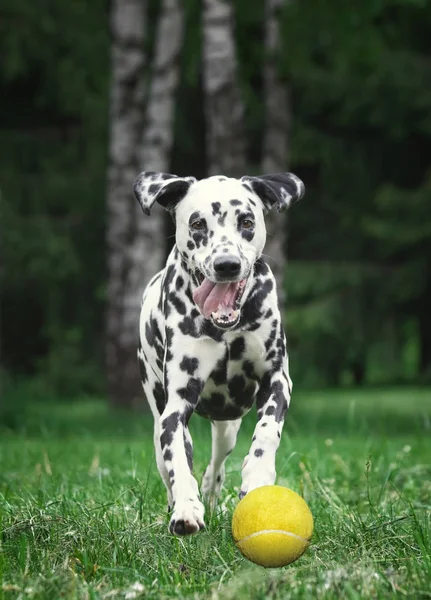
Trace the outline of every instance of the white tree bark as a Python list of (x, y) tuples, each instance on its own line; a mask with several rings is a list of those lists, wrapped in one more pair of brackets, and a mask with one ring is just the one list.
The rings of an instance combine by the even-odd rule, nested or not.
[[(266, 0), (265, 11), (265, 50), (266, 54), (264, 72), (265, 122), (265, 130), (263, 143), (262, 170), (265, 173), (283, 172), (288, 170), (289, 150), (289, 137), (291, 117), (289, 91), (288, 86), (280, 78), (277, 67), (277, 58), (280, 46), (279, 13), (283, 6), (285, 0)], [(267, 240), (265, 250), (265, 254), (277, 280), (278, 292), (280, 303), (284, 303), (284, 296), (283, 279), (285, 267), (284, 250), (286, 235), (286, 216), (272, 212), (267, 218)]]
[[(163, 0), (159, 25), (156, 37), (156, 43), (152, 68), (143, 134), (140, 146), (140, 170), (168, 172), (173, 141), (175, 98), (179, 77), (179, 60), (183, 38), (184, 13), (180, 6), (180, 0)], [(150, 217), (144, 215), (136, 199), (133, 206), (138, 231), (128, 247), (130, 266), (126, 283), (128, 298), (126, 316), (125, 329), (131, 332), (133, 345), (135, 351), (137, 329), (142, 293), (150, 278), (162, 268), (166, 253), (166, 242), (164, 228), (164, 211), (156, 205)]]
[(203, 0), (203, 80), (205, 99), (205, 111), (207, 134), (207, 148), (208, 170), (210, 174), (221, 174), (238, 177), (244, 175), (245, 163), (245, 145), (243, 115), (244, 111), (237, 74), (237, 61), (234, 36), (234, 16), (230, 0)]
[(113, 41), (112, 46), (111, 120), (108, 183), (108, 212), (107, 235), (109, 280), (108, 292), (106, 359), (110, 399), (115, 405), (132, 406), (142, 394), (136, 359), (139, 314), (142, 291), (151, 276), (161, 268), (165, 254), (165, 238), (162, 212), (155, 209), (151, 218), (145, 216), (133, 195), (133, 182), (141, 170), (168, 170), (173, 130), (174, 95), (178, 78), (178, 64), (177, 59), (182, 41), (183, 14), (179, 7), (179, 0), (163, 0), (148, 94), (145, 85), (145, 57), (144, 48), (146, 3), (142, 0), (113, 0), (111, 19)]

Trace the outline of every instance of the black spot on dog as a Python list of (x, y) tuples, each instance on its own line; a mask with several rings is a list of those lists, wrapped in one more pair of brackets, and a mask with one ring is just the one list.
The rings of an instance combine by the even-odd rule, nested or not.
[(200, 330), (197, 320), (196, 322), (196, 317), (190, 316), (185, 316), (183, 320), (179, 322), (178, 326), (181, 332), (185, 335), (190, 335), (191, 337), (198, 338), (200, 337)]
[(205, 228), (205, 230), (201, 230), (195, 231), (192, 233), (192, 237), (195, 243), (197, 248), (200, 248), (201, 244), (205, 247), (206, 247), (208, 243), (208, 232)]
[(162, 384), (158, 381), (156, 381), (153, 391), (153, 394), (156, 402), (156, 406), (159, 413), (160, 414), (162, 414), (164, 410), (166, 405), (166, 401), (165, 392)]
[(232, 399), (239, 400), (244, 393), (245, 392), (246, 382), (242, 375), (236, 375), (231, 378), (228, 383), (228, 387), (229, 393)]
[(148, 187), (148, 192), (147, 190), (148, 195), (152, 196), (156, 195), (159, 191), (160, 189), (160, 185), (156, 184), (150, 184)]
[(211, 374), (210, 377), (216, 385), (222, 385), (226, 382), (227, 378), (227, 371), (228, 353), (226, 349), (224, 357), (218, 361), (216, 367)]
[(187, 461), (189, 469), (192, 470), (193, 468), (193, 449), (192, 445), (189, 440), (185, 436), (185, 431), (184, 433), (184, 445), (186, 456)]
[(187, 311), (184, 301), (179, 298), (176, 293), (172, 291), (168, 294), (168, 298), (169, 302), (173, 305), (177, 313), (181, 315), (186, 315)]
[(269, 272), (269, 268), (266, 262), (261, 258), (261, 259), (257, 260), (254, 267), (255, 274), (258, 276), (266, 276)]
[(257, 281), (253, 287), (249, 296), (243, 306), (241, 313), (240, 326), (250, 331), (256, 330), (261, 324), (261, 319), (263, 312), (263, 308), (264, 302), (268, 295), (273, 290), (273, 285), (272, 280), (268, 279), (262, 282)]
[(203, 397), (195, 409), (195, 410), (199, 415), (215, 421), (235, 419), (242, 417), (245, 411), (243, 406), (236, 404), (226, 404), (224, 395), (215, 391), (208, 397)]
[(283, 419), (288, 407), (287, 399), (284, 393), (282, 383), (279, 381), (275, 381), (270, 387), (270, 394), (272, 397), (272, 401), (275, 402), (275, 406), (269, 406), (266, 410), (265, 414), (274, 415), (277, 422), (279, 422)]
[(225, 213), (220, 214), (217, 221), (219, 226), (222, 227), (224, 227), (225, 223), (225, 220), (227, 215), (227, 211), (223, 212)]
[(229, 202), (231, 206), (238, 206), (242, 205), (242, 201), (241, 201), (237, 199), (233, 199), (229, 201)]
[(206, 319), (203, 321), (202, 330), (202, 334), (207, 336), (216, 341), (222, 341), (224, 332), (213, 324), (212, 321)]
[(167, 326), (166, 329), (166, 348), (165, 359), (166, 363), (170, 362), (173, 358), (172, 349), (172, 342), (174, 335), (174, 331), (172, 327)]
[(210, 400), (211, 404), (223, 406), (225, 403), (225, 398), (223, 394), (217, 392), (213, 392), (210, 397)]
[(245, 341), (243, 337), (237, 337), (232, 343), (230, 346), (230, 359), (233, 360), (237, 360), (241, 359), (245, 350)]
[(155, 339), (152, 327), (151, 326), (150, 318), (146, 323), (145, 326), (145, 334), (146, 340), (148, 344), (150, 347), (154, 347), (154, 341)]
[(269, 336), (265, 342), (265, 350), (268, 352), (271, 347), (273, 346), (277, 333), (277, 324), (278, 326), (277, 320), (273, 320), (272, 324), (272, 328)]
[(163, 454), (163, 457), (165, 461), (172, 461), (172, 451), (168, 449), (166, 449)]
[(191, 251), (195, 249), (196, 246), (195, 245), (191, 240), (188, 240), (187, 244), (187, 248)]
[[(191, 306), (194, 306), (194, 302), (193, 300), (192, 293), (190, 285), (188, 285), (185, 289), (185, 294), (190, 303)], [(196, 314), (196, 316), (199, 316), (199, 312), (198, 311), (194, 309), (192, 309), (192, 313), (195, 310)]]
[(192, 406), (196, 405), (199, 399), (199, 396), (204, 386), (204, 382), (198, 378), (190, 378), (186, 386), (181, 388), (177, 389), (177, 394), (183, 399), (188, 401)]
[(175, 283), (175, 287), (178, 292), (184, 285), (184, 278), (180, 275), (178, 275)]
[(218, 214), (220, 214), (221, 203), (219, 202), (214, 202), (211, 204), (212, 208), (212, 213), (214, 216)]
[(250, 242), (253, 240), (255, 233), (254, 228), (246, 229), (242, 228), (241, 231), (241, 237), (247, 241)]
[(256, 203), (253, 198), (249, 197), (248, 198), (249, 202), (255, 207), (256, 207)]
[(243, 371), (247, 378), (253, 381), (258, 382), (260, 381), (260, 379), (258, 375), (257, 375), (255, 371), (253, 362), (249, 360), (245, 360), (242, 367)]
[(257, 449), (256, 449), (254, 453), (255, 457), (260, 457), (264, 454), (264, 450), (259, 448)]
[(280, 396), (284, 397), (283, 386), (281, 382), (280, 381), (276, 381), (274, 382), (273, 382), (270, 388), (270, 392), (279, 398)]
[(165, 287), (169, 287), (175, 275), (175, 269), (174, 265), (170, 265), (167, 270), (166, 273), (165, 277), (164, 284)]
[(179, 411), (175, 411), (177, 412), (172, 413), (162, 421), (161, 426), (162, 424), (163, 431), (160, 437), (160, 439), (162, 450), (167, 446), (171, 446), (174, 434), (177, 430), (179, 425), (180, 419), (180, 415)]
[(198, 367), (199, 363), (199, 359), (192, 357), (184, 356), (180, 364), (180, 368), (181, 370), (186, 372), (190, 375), (191, 375), (195, 372)]
[(139, 356), (138, 357), (138, 361), (140, 373), (140, 375), (142, 383), (146, 383), (146, 382), (148, 378), (147, 372), (145, 359), (144, 359)]

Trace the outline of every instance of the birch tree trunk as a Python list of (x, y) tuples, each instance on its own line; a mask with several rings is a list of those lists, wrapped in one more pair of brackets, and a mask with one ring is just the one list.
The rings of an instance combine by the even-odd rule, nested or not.
[(207, 135), (207, 157), (209, 174), (221, 174), (238, 177), (244, 175), (245, 165), (245, 145), (243, 115), (244, 109), (238, 82), (236, 53), (234, 37), (234, 18), (231, 0), (203, 0), (203, 81), (205, 100), (205, 112)]
[(111, 129), (108, 198), (108, 264), (109, 270), (107, 332), (107, 366), (109, 393), (112, 404), (129, 407), (134, 406), (142, 396), (136, 358), (140, 304), (142, 292), (147, 282), (162, 266), (165, 253), (165, 238), (162, 212), (155, 210), (150, 219), (144, 216), (132, 193), (134, 179), (141, 170), (168, 170), (173, 131), (174, 96), (178, 78), (178, 56), (182, 41), (183, 15), (179, 7), (179, 0), (164, 0), (157, 33), (154, 60), (146, 103), (144, 38), (145, 32), (145, 3), (141, 0), (114, 0), (112, 16), (113, 47), (111, 97)]
[[(279, 13), (285, 0), (266, 0), (265, 11), (265, 44), (264, 89), (266, 122), (263, 144), (262, 171), (266, 173), (282, 172), (288, 170), (289, 151), (289, 136), (291, 119), (289, 91), (288, 87), (278, 76), (277, 61), (280, 46)], [(277, 283), (279, 300), (282, 308), (285, 300), (285, 296), (283, 284), (285, 267), (284, 250), (287, 224), (285, 216), (272, 211), (266, 218), (268, 231), (265, 252), (269, 264), (274, 273)]]

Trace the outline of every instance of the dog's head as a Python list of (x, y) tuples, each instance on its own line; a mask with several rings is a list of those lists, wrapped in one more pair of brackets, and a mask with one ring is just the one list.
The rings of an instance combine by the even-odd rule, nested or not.
[(281, 212), (303, 196), (304, 186), (301, 180), (291, 173), (285, 173), (255, 177), (247, 176), (237, 179), (217, 175), (199, 181), (192, 177), (178, 177), (174, 175), (150, 172), (139, 174), (134, 186), (134, 192), (144, 212), (149, 215), (155, 200), (173, 214), (176, 222), (176, 243), (179, 251), (200, 284), (194, 291), (193, 298), (202, 314), (220, 328), (228, 329), (236, 325), (239, 320), (244, 291), (255, 261), (261, 256), (266, 240), (264, 213), (275, 206)]

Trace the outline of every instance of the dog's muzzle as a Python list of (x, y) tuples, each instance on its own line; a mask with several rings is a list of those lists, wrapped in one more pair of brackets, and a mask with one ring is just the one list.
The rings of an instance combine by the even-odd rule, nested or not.
[(241, 300), (248, 279), (244, 279), (237, 281), (228, 281), (214, 282), (205, 277), (201, 284), (193, 293), (193, 299), (205, 317), (212, 320), (216, 326), (227, 330), (237, 324), (240, 318), (240, 310)]

